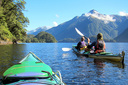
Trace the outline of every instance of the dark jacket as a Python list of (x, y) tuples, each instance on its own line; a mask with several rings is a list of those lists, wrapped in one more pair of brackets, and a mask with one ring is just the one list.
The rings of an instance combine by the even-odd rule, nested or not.
[(97, 51), (101, 51), (102, 52), (103, 51), (104, 53), (105, 49), (105, 42), (102, 40), (98, 40), (94, 42), (90, 45), (88, 45), (88, 48), (91, 49), (94, 45), (95, 49), (94, 51), (96, 52)]

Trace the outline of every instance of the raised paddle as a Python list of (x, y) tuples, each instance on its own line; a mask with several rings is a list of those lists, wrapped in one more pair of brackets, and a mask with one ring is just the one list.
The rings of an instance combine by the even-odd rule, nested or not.
[(76, 32), (81, 36), (87, 38), (85, 39), (89, 39), (81, 33), (77, 28), (75, 28)]
[[(75, 28), (76, 32), (81, 36), (87, 38), (85, 39), (89, 39), (81, 33), (77, 28)], [(62, 48), (63, 51), (69, 51), (73, 48)]]

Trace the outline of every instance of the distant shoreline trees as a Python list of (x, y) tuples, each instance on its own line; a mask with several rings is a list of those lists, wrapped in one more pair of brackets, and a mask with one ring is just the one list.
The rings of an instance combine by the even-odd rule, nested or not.
[(27, 35), (27, 37), (25, 41), (23, 42), (30, 43), (56, 43), (57, 41), (54, 36), (46, 32), (42, 31), (43, 32), (38, 33), (36, 36), (31, 34)]

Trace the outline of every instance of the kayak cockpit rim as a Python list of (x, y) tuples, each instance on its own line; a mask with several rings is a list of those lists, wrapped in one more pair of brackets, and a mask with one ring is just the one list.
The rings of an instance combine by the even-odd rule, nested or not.
[[(50, 79), (52, 82), (54, 80), (55, 81), (60, 85), (65, 85), (65, 84), (62, 80), (61, 74), (60, 71), (55, 72), (55, 74), (52, 70), (53, 74), (52, 75), (48, 72), (47, 71), (43, 71), (41, 72), (45, 72), (49, 74), (49, 76), (47, 77), (9, 77), (5, 76), (2, 80), (3, 83), (6, 84), (19, 81), (21, 80), (25, 80), (38, 79)], [(57, 74), (58, 72), (59, 76)], [(10, 75), (11, 75), (11, 74), (10, 73)]]

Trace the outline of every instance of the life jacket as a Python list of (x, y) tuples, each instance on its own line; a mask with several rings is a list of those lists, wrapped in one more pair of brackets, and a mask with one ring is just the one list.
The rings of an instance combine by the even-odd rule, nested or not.
[(104, 52), (106, 47), (105, 46), (105, 42), (102, 40), (97, 40), (97, 42), (95, 48), (95, 53), (97, 53)]
[(88, 47), (86, 46), (83, 47), (79, 49), (81, 50), (79, 51), (84, 50)]

